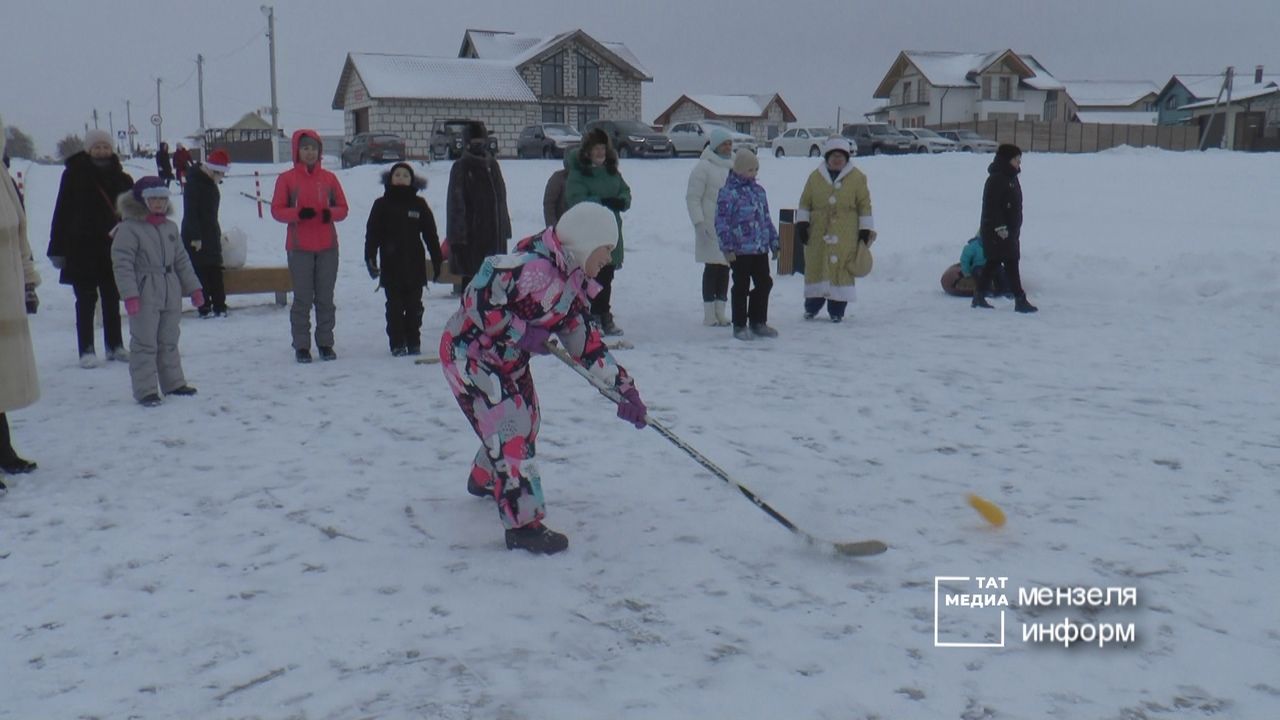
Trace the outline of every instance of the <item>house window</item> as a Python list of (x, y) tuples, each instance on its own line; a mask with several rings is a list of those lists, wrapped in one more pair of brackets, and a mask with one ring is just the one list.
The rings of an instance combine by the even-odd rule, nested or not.
[(564, 97), (564, 76), (563, 53), (558, 53), (543, 62), (541, 66), (541, 97)]
[(767, 139), (771, 140), (778, 136), (780, 129), (778, 125), (774, 124), (767, 125)]
[(1175, 95), (1170, 95), (1167, 99), (1165, 105), (1166, 109), (1170, 110), (1174, 110), (1177, 106), (1177, 99)]
[(992, 77), (988, 75), (983, 77), (982, 84), (982, 100), (988, 100), (992, 99)]
[(543, 105), (541, 114), (543, 123), (565, 123), (565, 107), (561, 105)]
[(600, 110), (598, 106), (584, 106), (577, 107), (578, 122), (577, 126), (580, 132), (585, 132), (585, 126), (591, 122), (599, 119), (600, 115)]
[(911, 102), (911, 97), (912, 81), (904, 81), (903, 86), (902, 103), (906, 104)]
[(1043, 115), (1044, 119), (1051, 121), (1057, 117), (1058, 91), (1054, 90), (1046, 91)]
[(577, 80), (579, 97), (600, 97), (599, 66), (585, 55), (579, 52), (577, 56)]
[(742, 133), (751, 134), (751, 122), (747, 121), (740, 121), (735, 123), (735, 127), (737, 131)]
[(923, 82), (918, 85), (918, 94), (917, 101), (920, 103), (925, 103), (929, 102), (929, 85)]
[(999, 100), (1010, 100), (1012, 96), (1011, 89), (1011, 79), (1008, 77), (999, 77)]

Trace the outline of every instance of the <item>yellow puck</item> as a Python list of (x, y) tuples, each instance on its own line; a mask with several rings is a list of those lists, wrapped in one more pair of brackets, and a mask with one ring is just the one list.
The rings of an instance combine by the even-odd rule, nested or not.
[(967, 498), (970, 505), (991, 524), (998, 527), (1003, 526), (1006, 521), (1006, 517), (1002, 510), (995, 504), (975, 494), (969, 494)]

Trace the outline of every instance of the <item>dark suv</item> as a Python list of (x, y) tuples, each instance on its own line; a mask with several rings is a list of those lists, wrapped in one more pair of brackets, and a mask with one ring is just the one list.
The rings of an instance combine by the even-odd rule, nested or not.
[(587, 124), (583, 131), (584, 140), (587, 133), (598, 127), (608, 134), (615, 150), (620, 158), (635, 157), (673, 157), (674, 146), (666, 135), (655, 131), (649, 126), (634, 120), (597, 120)]
[(843, 137), (857, 143), (857, 155), (904, 154), (911, 152), (911, 138), (886, 123), (854, 123), (845, 125), (841, 133)]
[(400, 161), (405, 159), (405, 141), (395, 134), (373, 133), (361, 133), (354, 136), (346, 145), (341, 153), (341, 167), (346, 168), (375, 162), (380, 163)]
[(473, 138), (486, 138), (486, 145), (490, 153), (496, 157), (498, 150), (497, 138), (489, 134), (483, 122), (476, 120), (451, 119), (447, 120), (438, 120), (434, 123), (430, 143), (430, 154), (433, 159), (458, 159)]

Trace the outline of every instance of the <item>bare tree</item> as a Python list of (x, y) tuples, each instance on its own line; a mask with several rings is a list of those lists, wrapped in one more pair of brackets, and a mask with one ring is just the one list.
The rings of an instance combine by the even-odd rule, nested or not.
[(36, 155), (33, 139), (16, 126), (7, 126), (6, 131), (6, 138), (5, 151), (10, 157), (26, 159), (35, 159)]
[(73, 134), (69, 134), (57, 143), (57, 152), (59, 157), (64, 160), (68, 158), (72, 155), (84, 149), (83, 141), (80, 136)]

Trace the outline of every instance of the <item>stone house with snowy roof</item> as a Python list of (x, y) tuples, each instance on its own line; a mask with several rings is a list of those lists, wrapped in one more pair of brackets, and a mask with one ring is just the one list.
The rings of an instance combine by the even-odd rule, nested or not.
[(1067, 121), (1064, 86), (1031, 55), (1006, 49), (983, 53), (926, 51), (901, 51), (875, 91), (874, 97), (886, 102), (867, 116), (901, 127), (920, 127), (951, 123), (993, 120)]
[(703, 94), (683, 95), (654, 120), (654, 124), (667, 129), (678, 123), (691, 122), (708, 119), (725, 121), (739, 131), (752, 135), (761, 142), (767, 142), (788, 129), (788, 124), (796, 121), (796, 117), (778, 93), (773, 94), (719, 95)]
[(519, 132), (527, 125), (543, 122), (567, 123), (580, 128), (593, 119), (639, 120), (641, 113), (641, 84), (653, 78), (624, 44), (597, 40), (578, 28), (549, 37), (523, 36), (508, 32), (467, 29), (457, 57), (348, 53), (331, 106), (343, 111), (346, 139), (363, 132), (393, 133), (404, 138), (409, 156), (427, 157), (433, 126), (438, 119), (480, 119), (498, 139), (500, 156), (514, 156)]

